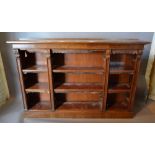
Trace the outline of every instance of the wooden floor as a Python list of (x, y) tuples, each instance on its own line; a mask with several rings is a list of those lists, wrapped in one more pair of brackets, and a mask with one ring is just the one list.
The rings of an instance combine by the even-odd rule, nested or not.
[(136, 115), (134, 118), (128, 119), (53, 119), (55, 118), (49, 119), (33, 119), (25, 118), (24, 121), (25, 123), (29, 123), (33, 122), (40, 123), (50, 123), (54, 122), (71, 123), (75, 122), (80, 123), (93, 123), (91, 122), (96, 123), (155, 123), (155, 101), (148, 101), (148, 103), (139, 109), (139, 113), (138, 111)]

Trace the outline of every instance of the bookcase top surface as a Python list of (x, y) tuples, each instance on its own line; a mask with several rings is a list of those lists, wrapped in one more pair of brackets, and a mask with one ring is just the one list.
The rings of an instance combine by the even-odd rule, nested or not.
[(23, 39), (11, 41), (7, 41), (6, 43), (15, 44), (42, 44), (59, 43), (95, 43), (112, 44), (149, 44), (150, 42), (137, 39), (110, 39), (94, 38), (54, 38), (50, 39), (50, 38), (48, 39)]

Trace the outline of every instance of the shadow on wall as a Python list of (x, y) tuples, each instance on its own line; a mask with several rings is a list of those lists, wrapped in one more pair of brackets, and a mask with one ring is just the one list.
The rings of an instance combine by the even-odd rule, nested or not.
[[(2, 32), (4, 33), (0, 33), (0, 49), (2, 54), (2, 58), (4, 63), (4, 66), (8, 83), (9, 88), (11, 96), (16, 97), (20, 94), (20, 89), (18, 80), (18, 76), (16, 68), (16, 62), (15, 57), (12, 51), (11, 45), (6, 44), (5, 42), (8, 40), (17, 40), (20, 38), (25, 39), (32, 38), (36, 39), (34, 38), (105, 38), (120, 39), (124, 38), (129, 39), (127, 38), (134, 39), (139, 39), (148, 41), (152, 41), (153, 33), (154, 32), (85, 32), (87, 33), (83, 32), (34, 32), (36, 33), (28, 32), (7, 32), (9, 33)], [(146, 68), (148, 57), (150, 49), (150, 45), (147, 45), (145, 48), (142, 60), (141, 73), (141, 75), (145, 76), (144, 75)]]

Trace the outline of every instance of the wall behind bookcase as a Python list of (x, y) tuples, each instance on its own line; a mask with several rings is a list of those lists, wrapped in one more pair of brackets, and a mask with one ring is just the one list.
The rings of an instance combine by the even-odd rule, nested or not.
[[(6, 44), (5, 42), (8, 40), (16, 40), (20, 38), (23, 39), (34, 38), (106, 38), (119, 39), (123, 38), (138, 39), (149, 41), (152, 41), (153, 33), (154, 32), (34, 32), (36, 33), (28, 32), (2, 32), (4, 33), (0, 33), (0, 49), (2, 53), (2, 57), (4, 62), (4, 65), (6, 73), (8, 83), (11, 96), (16, 97), (19, 95), (21, 95), (20, 90), (18, 79), (18, 76), (16, 68), (15, 57), (12, 51), (11, 50), (11, 45)], [(144, 78), (144, 74), (146, 69), (147, 61), (150, 49), (150, 45), (146, 45), (142, 60), (141, 70), (141, 74)], [(140, 81), (140, 83), (145, 83), (142, 81)], [(145, 89), (145, 87), (142, 88)]]

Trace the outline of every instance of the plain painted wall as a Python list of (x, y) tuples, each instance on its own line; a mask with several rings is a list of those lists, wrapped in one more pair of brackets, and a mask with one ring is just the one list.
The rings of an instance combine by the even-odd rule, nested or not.
[[(18, 80), (18, 76), (16, 68), (16, 64), (15, 57), (12, 51), (11, 45), (6, 44), (5, 42), (8, 40), (16, 40), (21, 38), (23, 39), (24, 38), (28, 39), (29, 38), (107, 38), (118, 39), (123, 38), (128, 39), (126, 38), (135, 39), (139, 39), (148, 41), (152, 41), (153, 36), (153, 32), (34, 32), (36, 33), (28, 32), (10, 32), (4, 33), (6, 32), (1, 32), (0, 35), (0, 50), (2, 54), (2, 58), (3, 60), (7, 78), (8, 83), (11, 96), (14, 97), (16, 97), (21, 96), (19, 83)], [(146, 68), (148, 57), (150, 49), (150, 45), (146, 45), (145, 48), (142, 60), (141, 71), (141, 75), (143, 75), (144, 76)]]

